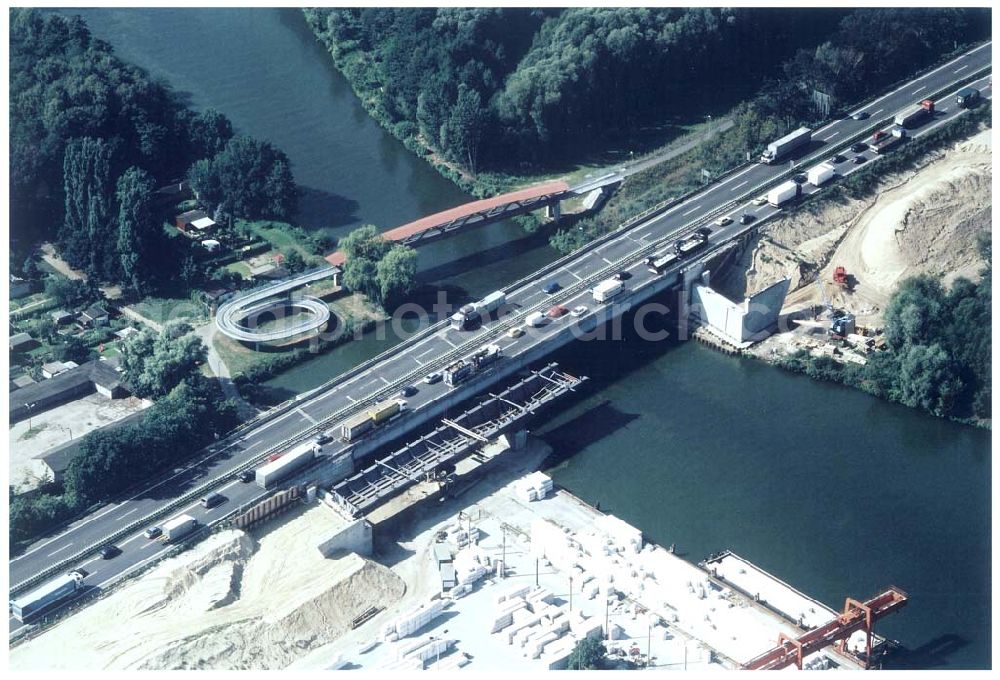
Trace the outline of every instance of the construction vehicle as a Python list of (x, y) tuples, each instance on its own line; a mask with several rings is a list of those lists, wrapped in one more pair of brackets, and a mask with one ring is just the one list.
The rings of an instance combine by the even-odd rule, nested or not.
[(468, 357), (452, 363), (444, 369), (444, 382), (451, 387), (457, 386), (478, 372), (484, 370), (503, 357), (502, 348), (498, 345), (492, 344), (481, 348)]
[(675, 253), (680, 256), (685, 256), (699, 249), (707, 243), (707, 236), (702, 233), (696, 233), (686, 239), (678, 240), (675, 244)]
[(849, 280), (845, 266), (837, 266), (833, 274), (833, 282), (845, 288), (849, 286)]
[(812, 130), (806, 127), (802, 127), (774, 142), (769, 143), (767, 148), (760, 158), (760, 162), (766, 164), (771, 164), (788, 155), (797, 149), (809, 144), (811, 138)]
[(894, 119), (895, 124), (905, 128), (910, 128), (915, 127), (922, 123), (926, 118), (933, 116), (934, 110), (934, 101), (930, 99), (925, 99), (918, 104), (907, 108), (897, 113)]

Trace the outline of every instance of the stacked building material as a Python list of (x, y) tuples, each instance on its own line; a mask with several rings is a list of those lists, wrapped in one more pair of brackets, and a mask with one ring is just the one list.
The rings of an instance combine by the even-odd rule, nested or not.
[(526, 502), (530, 502), (546, 498), (553, 488), (552, 479), (543, 473), (536, 471), (526, 476), (517, 482), (516, 486), (518, 497)]

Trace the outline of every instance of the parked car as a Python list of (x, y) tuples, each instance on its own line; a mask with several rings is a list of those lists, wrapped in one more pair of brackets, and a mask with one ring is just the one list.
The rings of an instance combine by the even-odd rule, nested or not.
[(725, 226), (731, 224), (733, 220), (728, 216), (721, 216), (714, 222), (718, 226)]
[(442, 377), (441, 373), (437, 372), (432, 372), (423, 379), (426, 384), (434, 384), (441, 381)]
[(851, 116), (852, 119), (858, 121), (865, 120), (869, 117), (869, 113), (863, 111), (859, 111)]
[(416, 394), (417, 390), (415, 386), (411, 385), (407, 385), (400, 391), (400, 396), (406, 398), (410, 397)]
[(207, 495), (200, 500), (202, 506), (207, 509), (213, 508), (225, 502), (227, 498), (219, 493), (213, 492)]
[(740, 223), (744, 225), (749, 224), (757, 218), (753, 214), (749, 213), (743, 213), (740, 218)]
[(553, 294), (559, 291), (561, 287), (557, 281), (550, 281), (544, 285), (542, 289), (544, 293), (549, 294)]
[(584, 305), (578, 305), (571, 310), (571, 314), (575, 317), (579, 317), (587, 313), (588, 307)]
[(566, 314), (568, 310), (565, 306), (561, 305), (556, 305), (549, 309), (547, 315), (552, 319), (558, 318)]
[(152, 539), (156, 538), (162, 534), (162, 529), (157, 526), (153, 526), (145, 529), (144, 536), (148, 539)]
[(249, 483), (255, 481), (255, 471), (251, 469), (252, 470), (246, 470), (241, 473), (239, 477), (240, 482), (245, 483)]
[(514, 327), (508, 330), (506, 334), (508, 338), (518, 338), (524, 335), (525, 332), (522, 327)]
[(114, 558), (122, 553), (121, 549), (114, 545), (109, 544), (101, 548), (100, 552), (101, 558), (106, 560)]
[(868, 159), (868, 158), (862, 155), (858, 155), (856, 156), (855, 156), (852, 162), (857, 165), (859, 165), (865, 163)]

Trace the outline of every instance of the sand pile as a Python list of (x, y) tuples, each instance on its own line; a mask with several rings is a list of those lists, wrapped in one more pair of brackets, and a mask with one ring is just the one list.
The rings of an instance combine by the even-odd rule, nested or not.
[[(975, 279), (982, 265), (976, 249), (976, 233), (991, 229), (991, 198), (992, 162), (990, 130), (985, 130), (945, 151), (930, 155), (918, 169), (883, 179), (878, 192), (863, 200), (846, 199), (797, 212), (766, 225), (734, 273), (722, 280), (724, 292), (735, 297), (759, 289), (786, 275), (792, 279), (792, 290), (786, 302), (786, 309), (822, 303), (824, 293), (818, 281), (826, 282), (826, 296), (833, 305), (854, 311), (862, 323), (878, 324), (891, 293), (902, 279), (922, 272), (942, 275), (947, 284), (957, 276)], [(857, 283), (850, 294), (830, 283), (836, 266), (844, 266)]]
[(390, 570), (353, 554), (335, 560), (323, 558), (315, 546), (328, 536), (334, 524), (329, 508), (316, 505), (262, 536), (258, 543), (242, 531), (225, 531), (211, 536), (193, 549), (167, 561), (142, 578), (37, 637), (11, 650), (10, 665), (12, 669), (275, 669), (285, 667), (314, 648), (327, 644), (349, 629), (352, 619), (372, 606), (386, 606), (402, 597), (406, 586)]

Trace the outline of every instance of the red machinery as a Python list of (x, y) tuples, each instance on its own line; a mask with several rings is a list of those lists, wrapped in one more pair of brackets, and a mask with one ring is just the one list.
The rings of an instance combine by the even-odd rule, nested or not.
[(846, 640), (856, 631), (863, 630), (867, 633), (865, 665), (871, 657), (873, 626), (875, 621), (902, 608), (908, 601), (907, 593), (892, 585), (887, 590), (863, 603), (851, 598), (846, 599), (843, 613), (824, 625), (807, 632), (794, 639), (779, 633), (778, 645), (742, 665), (744, 670), (771, 670), (782, 669), (794, 663), (802, 670), (803, 657), (837, 642), (839, 651), (844, 652)]
[(843, 266), (836, 266), (833, 276), (833, 282), (842, 286), (846, 287), (848, 283), (848, 280), (846, 268)]

